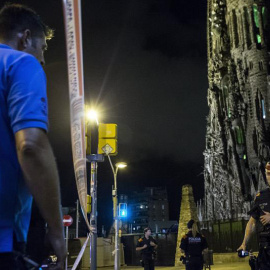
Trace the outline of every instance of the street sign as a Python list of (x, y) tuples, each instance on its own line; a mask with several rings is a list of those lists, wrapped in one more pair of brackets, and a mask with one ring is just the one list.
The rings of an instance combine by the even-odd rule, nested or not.
[(73, 218), (69, 215), (64, 215), (63, 218), (63, 223), (65, 227), (70, 227), (68, 226), (72, 225), (73, 221)]
[(117, 141), (113, 139), (101, 139), (99, 140), (99, 144), (98, 153), (101, 154), (112, 155), (116, 155), (117, 153)]

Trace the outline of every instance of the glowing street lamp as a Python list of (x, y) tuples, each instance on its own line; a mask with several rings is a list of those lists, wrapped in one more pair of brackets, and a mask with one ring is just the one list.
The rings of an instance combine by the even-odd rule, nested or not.
[[(85, 114), (85, 127), (86, 135), (85, 133), (86, 139), (86, 153), (89, 157), (88, 159), (91, 163), (91, 177), (90, 186), (91, 184), (90, 192), (90, 196), (87, 195), (87, 198), (89, 198), (89, 204), (91, 203), (91, 210), (90, 214), (89, 221), (93, 229), (93, 232), (90, 239), (90, 254), (91, 268), (96, 269), (97, 255), (97, 192), (96, 194), (97, 186), (97, 164), (98, 160), (93, 157), (97, 157), (96, 152), (91, 152), (97, 149), (98, 135), (98, 125), (99, 125), (98, 121), (97, 112), (93, 110), (90, 110), (86, 105)], [(91, 198), (92, 203), (90, 201)]]
[(123, 162), (120, 162), (115, 164), (116, 166), (116, 168), (120, 168), (121, 169), (127, 167), (127, 163)]
[(87, 120), (91, 121), (95, 120), (97, 125), (99, 124), (98, 119), (98, 114), (95, 110), (89, 109), (86, 111), (86, 116)]

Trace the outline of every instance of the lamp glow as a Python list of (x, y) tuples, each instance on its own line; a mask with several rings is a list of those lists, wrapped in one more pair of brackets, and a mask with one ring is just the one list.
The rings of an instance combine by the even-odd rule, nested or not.
[(116, 167), (121, 169), (127, 167), (127, 163), (123, 162), (118, 162), (120, 163), (116, 163)]
[(98, 115), (96, 111), (94, 110), (87, 110), (86, 113), (86, 118), (89, 120), (94, 121), (92, 120), (96, 121), (97, 125), (98, 123)]

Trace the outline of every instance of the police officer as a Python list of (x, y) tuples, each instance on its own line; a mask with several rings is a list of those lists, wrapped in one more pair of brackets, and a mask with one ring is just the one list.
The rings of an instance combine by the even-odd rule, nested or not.
[(154, 266), (155, 252), (158, 246), (156, 240), (152, 237), (151, 236), (151, 229), (148, 227), (144, 229), (144, 237), (138, 239), (137, 245), (136, 247), (136, 251), (141, 251), (143, 266), (144, 266), (144, 270), (154, 270)]
[(207, 250), (208, 246), (206, 239), (203, 235), (198, 232), (198, 228), (196, 223), (194, 220), (190, 220), (187, 224), (187, 226), (189, 230), (187, 234), (183, 237), (181, 241), (180, 248), (182, 253), (185, 253), (186, 257), (186, 270), (199, 270), (203, 269), (203, 253)]
[(246, 226), (245, 235), (242, 243), (238, 250), (246, 250), (246, 246), (252, 234), (255, 232), (256, 224), (258, 221), (260, 226), (259, 231), (259, 252), (257, 262), (257, 266), (256, 264), (258, 270), (270, 270), (270, 163), (268, 162), (265, 168), (266, 178), (268, 183), (268, 187), (264, 190), (260, 192), (256, 195), (254, 206), (249, 212), (251, 216)]

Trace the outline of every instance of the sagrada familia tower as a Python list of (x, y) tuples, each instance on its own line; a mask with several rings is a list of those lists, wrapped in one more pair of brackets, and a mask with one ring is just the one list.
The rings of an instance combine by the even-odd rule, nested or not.
[(205, 199), (201, 210), (203, 220), (220, 220), (245, 218), (250, 207), (250, 203), (258, 190), (263, 189), (266, 185), (264, 169), (266, 163), (270, 158), (270, 16), (270, 0), (208, 0), (208, 77), (209, 81), (208, 98), (209, 114), (207, 118), (206, 148), (204, 153), (205, 161)]

